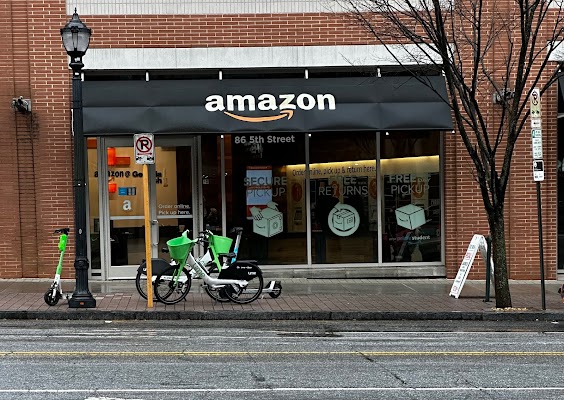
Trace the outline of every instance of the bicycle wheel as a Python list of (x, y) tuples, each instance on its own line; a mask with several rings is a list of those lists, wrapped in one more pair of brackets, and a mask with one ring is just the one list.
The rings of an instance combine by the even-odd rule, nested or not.
[(191, 276), (186, 268), (183, 268), (179, 275), (175, 280), (174, 276), (177, 272), (177, 267), (171, 267), (157, 276), (154, 285), (154, 293), (158, 301), (168, 305), (176, 304), (186, 297), (191, 287)]
[[(231, 300), (226, 296), (224, 288), (213, 288), (205, 283), (203, 285), (206, 292), (211, 298), (219, 302), (228, 302)], [(208, 269), (208, 275), (213, 278), (217, 279), (219, 275), (219, 271), (216, 265), (214, 264)]]
[[(227, 285), (224, 291), (225, 295), (232, 301), (239, 304), (244, 304), (249, 303), (257, 299), (262, 293), (264, 283), (263, 280), (262, 273), (259, 267), (255, 265), (250, 265), (246, 267), (248, 272), (250, 267), (250, 275), (255, 277), (247, 281), (248, 285), (244, 288), (239, 287), (235, 285)], [(233, 268), (236, 266), (232, 266), (229, 268)]]
[[(135, 282), (136, 288), (139, 294), (142, 298), (147, 299), (147, 287), (146, 264), (145, 260), (140, 266), (137, 271)], [(170, 268), (171, 264), (161, 259), (153, 259), (152, 266), (152, 276), (154, 281), (159, 272), (162, 272), (169, 268)], [(154, 294), (153, 293), (153, 301), (159, 301)]]
[[(145, 270), (145, 268), (139, 268), (137, 272), (136, 278), (135, 280), (136, 288), (139, 294), (142, 298), (147, 299), (147, 278)], [(145, 265), (145, 263), (144, 262), (141, 266)]]

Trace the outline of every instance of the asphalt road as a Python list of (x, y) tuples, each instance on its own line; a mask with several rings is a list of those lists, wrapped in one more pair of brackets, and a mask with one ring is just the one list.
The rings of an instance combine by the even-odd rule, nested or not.
[(560, 399), (564, 391), (564, 375), (561, 367), (564, 354), (564, 327), (557, 323), (531, 322), (423, 321), (419, 322), (383, 321), (372, 322), (274, 321), (266, 322), (244, 321), (0, 321), (0, 333), (3, 339), (0, 345), (0, 399), (74, 399), (87, 400), (142, 399), (360, 399), (376, 398), (399, 399)]

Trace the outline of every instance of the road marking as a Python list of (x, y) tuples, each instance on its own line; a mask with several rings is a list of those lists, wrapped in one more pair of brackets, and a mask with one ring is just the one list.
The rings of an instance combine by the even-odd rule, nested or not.
[(187, 388), (129, 389), (31, 389), (27, 390), (23, 389), (0, 389), (0, 393), (58, 393), (56, 394), (71, 393), (102, 394), (117, 393), (197, 393), (204, 392), (227, 393), (232, 392), (236, 393), (241, 392), (322, 392), (326, 391), (355, 392), (388, 392), (401, 391), (424, 392), (447, 392), (474, 391), (479, 392), (483, 391), (502, 392), (529, 391), (563, 391), (564, 387), (454, 387), (353, 387), (302, 387), (298, 388), (292, 387), (283, 387), (279, 388)]
[(113, 356), (186, 356), (215, 357), (219, 356), (230, 357), (246, 356), (251, 355), (257, 356), (288, 355), (313, 355), (342, 356), (357, 355), (377, 357), (382, 356), (485, 356), (564, 356), (564, 351), (341, 351), (343, 352), (335, 351), (51, 351), (15, 351), (7, 352), (0, 352), (0, 356)]

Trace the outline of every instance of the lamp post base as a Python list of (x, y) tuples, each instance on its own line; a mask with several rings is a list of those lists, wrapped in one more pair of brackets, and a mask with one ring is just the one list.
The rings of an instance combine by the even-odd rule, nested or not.
[(88, 259), (83, 256), (77, 256), (74, 263), (76, 279), (76, 288), (68, 302), (69, 308), (96, 308), (96, 301), (88, 289), (88, 270), (89, 266)]
[(96, 306), (96, 301), (90, 293), (86, 293), (88, 294), (83, 294), (77, 295), (73, 294), (73, 296), (68, 300), (68, 304), (69, 308), (95, 308)]

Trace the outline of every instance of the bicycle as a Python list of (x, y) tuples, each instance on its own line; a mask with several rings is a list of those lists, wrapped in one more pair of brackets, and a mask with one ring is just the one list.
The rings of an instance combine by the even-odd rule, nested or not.
[[(200, 263), (204, 265), (208, 274), (212, 277), (219, 274), (222, 268), (226, 268), (229, 264), (225, 261), (222, 266), (214, 264), (210, 246), (204, 255), (199, 259)], [(137, 290), (142, 298), (147, 299), (147, 293), (146, 262), (144, 261), (138, 268), (135, 280)], [(157, 276), (165, 271), (172, 266), (177, 265), (175, 261), (168, 262), (162, 258), (152, 258), (152, 280), (154, 285)], [(208, 295), (213, 299), (220, 302), (228, 302), (229, 300), (220, 290), (204, 283), (202, 286)], [(237, 233), (237, 235), (231, 259), (231, 263), (236, 261), (238, 251), (241, 239), (243, 228), (236, 227), (231, 230), (231, 233)], [(216, 244), (216, 247), (221, 246), (220, 252), (228, 252), (232, 243), (232, 239), (225, 237), (221, 244)], [(198, 279), (194, 269), (190, 270), (192, 279)], [(168, 247), (160, 250), (164, 253), (169, 253)], [(199, 244), (205, 244), (205, 240), (201, 240)], [(159, 301), (155, 296), (154, 300)], [(185, 231), (187, 236), (189, 231)]]
[[(224, 262), (220, 266), (219, 262), (214, 260), (213, 264), (209, 264), (208, 275), (214, 279), (217, 273), (217, 278), (229, 279), (231, 276), (229, 272), (221, 272), (237, 262), (238, 252), (242, 236), (243, 228), (235, 227), (230, 231), (237, 233), (237, 235), (233, 252), (229, 252), (232, 241), (228, 238), (213, 234), (214, 246), (218, 258), (223, 258)], [(220, 302), (226, 302), (231, 300), (224, 292), (225, 289), (223, 285), (215, 285), (204, 282), (202, 285), (209, 296), (213, 299)], [(263, 281), (263, 286), (261, 293), (267, 293), (270, 297), (275, 298), (279, 297), (282, 290), (281, 281), (271, 280), (266, 287)], [(242, 260), (241, 263), (246, 263), (257, 264), (257, 260)], [(247, 288), (243, 292), (246, 294), (252, 294), (255, 289)], [(192, 268), (192, 279), (195, 275), (195, 271)], [(244, 303), (250, 302), (255, 299), (243, 302)]]
[[(249, 303), (255, 300), (261, 295), (264, 283), (261, 271), (255, 261), (232, 261), (236, 253), (222, 253), (227, 244), (231, 245), (230, 239), (222, 236), (215, 235), (209, 231), (205, 231), (196, 239), (189, 239), (186, 231), (178, 238), (169, 240), (167, 244), (171, 258), (177, 263), (157, 276), (154, 282), (154, 289), (155, 295), (160, 302), (169, 305), (176, 304), (187, 296), (190, 289), (192, 276), (186, 267), (186, 264), (200, 278), (204, 280), (205, 284), (213, 291), (235, 303), (242, 304)], [(195, 259), (191, 253), (194, 246), (202, 242), (208, 243), (213, 257), (213, 262), (219, 271), (218, 278), (211, 277), (201, 259)], [(228, 260), (229, 265), (223, 269), (219, 261), (220, 257)]]
[(61, 298), (66, 297), (67, 301), (70, 296), (67, 294), (65, 295), (62, 290), (60, 279), (62, 271), (63, 260), (66, 249), (67, 241), (70, 228), (62, 228), (54, 231), (54, 233), (60, 233), (59, 239), (58, 248), (60, 252), (59, 261), (56, 270), (55, 276), (50, 288), (45, 292), (44, 297), (44, 301), (50, 306), (54, 306), (58, 303)]

